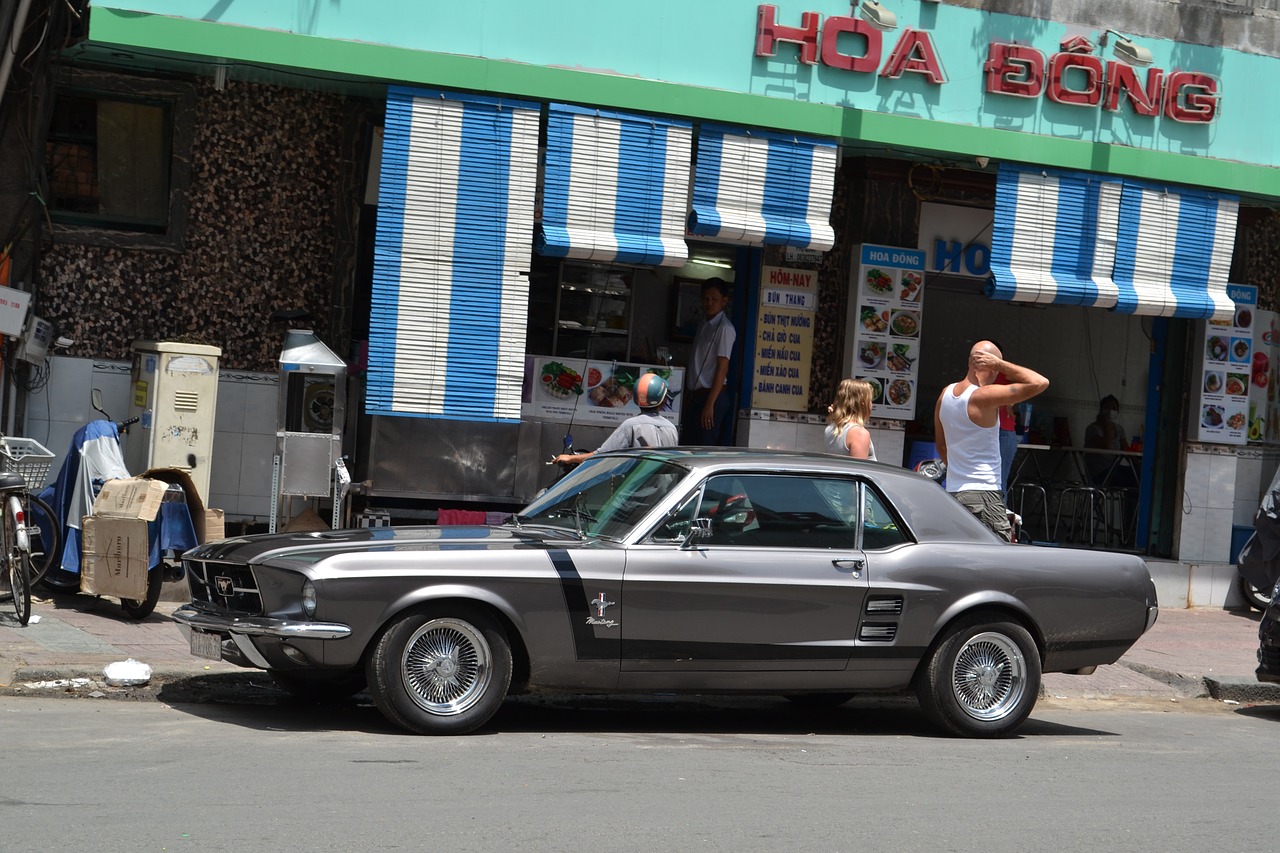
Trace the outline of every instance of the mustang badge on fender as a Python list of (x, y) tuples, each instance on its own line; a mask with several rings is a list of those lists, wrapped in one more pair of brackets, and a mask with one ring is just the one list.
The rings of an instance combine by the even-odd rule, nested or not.
[(614, 603), (607, 600), (605, 595), (602, 591), (597, 597), (589, 602), (590, 606), (595, 610), (595, 616), (588, 616), (586, 622), (590, 625), (598, 625), (606, 627), (615, 627), (618, 623), (613, 620), (603, 618), (607, 607), (614, 605)]

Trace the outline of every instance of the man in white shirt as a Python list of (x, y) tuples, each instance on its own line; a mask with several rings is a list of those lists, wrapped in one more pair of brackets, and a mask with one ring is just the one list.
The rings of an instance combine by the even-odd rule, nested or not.
[(702, 284), (701, 304), (705, 318), (698, 327), (684, 381), (685, 399), (681, 441), (683, 445), (710, 446), (730, 444), (732, 396), (727, 387), (729, 365), (737, 334), (725, 311), (730, 300), (728, 285), (718, 278), (708, 280)]
[[(945, 387), (935, 406), (935, 442), (940, 457), (947, 466), (947, 490), (980, 520), (1007, 541), (1011, 539), (1011, 529), (1001, 487), (1001, 459), (999, 443), (999, 408), (1025, 401), (1042, 393), (1049, 385), (1048, 379), (1033, 370), (1004, 361), (999, 348), (989, 341), (980, 341), (970, 350), (966, 378)], [(996, 376), (1003, 373), (1009, 384), (995, 384)]]

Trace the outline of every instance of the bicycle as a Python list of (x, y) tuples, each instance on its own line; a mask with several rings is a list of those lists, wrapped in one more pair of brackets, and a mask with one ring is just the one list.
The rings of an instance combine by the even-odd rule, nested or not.
[(48, 519), (54, 518), (50, 507), (30, 492), (30, 482), (42, 483), (48, 472), (54, 454), (33, 440), (0, 436), (0, 512), (0, 556), (4, 559), (3, 575), (9, 589), (0, 591), (0, 600), (11, 600), (20, 625), (26, 626), (30, 619), (32, 587), (47, 571), (59, 549), (56, 543), (61, 540), (55, 526), (46, 522), (47, 532), (35, 523), (30, 513), (33, 504)]

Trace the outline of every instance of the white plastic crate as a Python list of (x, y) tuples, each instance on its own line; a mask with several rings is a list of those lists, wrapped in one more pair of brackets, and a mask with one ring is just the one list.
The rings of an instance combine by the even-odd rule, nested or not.
[(38, 490), (45, 485), (55, 454), (33, 439), (18, 437), (0, 436), (0, 471), (23, 475), (29, 489)]

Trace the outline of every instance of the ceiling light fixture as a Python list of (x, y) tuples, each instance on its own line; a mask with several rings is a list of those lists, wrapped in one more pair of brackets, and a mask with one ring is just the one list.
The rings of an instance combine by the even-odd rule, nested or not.
[(712, 258), (700, 257), (696, 256), (690, 259), (690, 263), (716, 267), (724, 269), (732, 269), (733, 265), (723, 260)]
[(1147, 48), (1137, 44), (1129, 37), (1114, 30), (1109, 29), (1105, 32), (1116, 36), (1116, 41), (1112, 49), (1113, 54), (1121, 60), (1131, 65), (1142, 66), (1150, 66), (1154, 60), (1152, 52)]
[(873, 27), (882, 31), (889, 31), (897, 28), (896, 15), (874, 0), (863, 0), (858, 6), (859, 15)]

